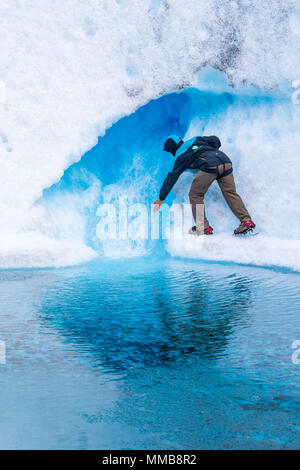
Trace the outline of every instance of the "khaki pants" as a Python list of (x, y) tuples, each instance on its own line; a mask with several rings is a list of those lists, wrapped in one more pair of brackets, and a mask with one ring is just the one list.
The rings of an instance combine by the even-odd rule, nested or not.
[[(193, 216), (197, 226), (198, 226), (196, 218), (197, 210), (197, 204), (204, 204), (204, 196), (213, 181), (217, 179), (218, 184), (227, 203), (234, 214), (241, 222), (252, 220), (240, 196), (237, 194), (234, 180), (233, 173), (218, 179), (218, 176), (222, 176), (223, 172), (231, 168), (231, 163), (226, 163), (213, 168), (218, 168), (218, 174), (214, 173), (208, 173), (200, 170), (196, 176), (195, 176), (189, 193), (190, 203), (192, 208)], [(204, 209), (204, 228), (209, 227), (209, 223), (206, 217)]]

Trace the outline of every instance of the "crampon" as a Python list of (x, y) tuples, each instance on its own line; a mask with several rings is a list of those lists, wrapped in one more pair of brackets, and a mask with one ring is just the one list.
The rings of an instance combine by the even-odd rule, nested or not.
[(251, 219), (250, 221), (242, 222), (237, 229), (234, 230), (234, 235), (244, 235), (248, 233), (253, 231), (253, 230), (256, 226), (254, 222)]

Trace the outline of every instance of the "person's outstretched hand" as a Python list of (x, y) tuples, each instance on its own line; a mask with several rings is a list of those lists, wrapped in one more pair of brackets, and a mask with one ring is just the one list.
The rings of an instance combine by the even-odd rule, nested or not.
[(159, 211), (161, 206), (163, 203), (164, 202), (159, 199), (155, 201), (154, 204), (154, 213), (158, 212)]

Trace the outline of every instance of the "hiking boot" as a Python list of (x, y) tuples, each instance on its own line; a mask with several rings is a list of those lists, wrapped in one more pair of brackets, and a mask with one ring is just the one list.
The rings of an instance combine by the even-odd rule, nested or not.
[(237, 235), (245, 234), (250, 231), (254, 231), (253, 230), (256, 226), (252, 220), (248, 220), (250, 221), (243, 222), (234, 230), (234, 234)]
[(204, 229), (204, 234), (207, 235), (213, 235), (213, 228), (210, 226)]
[[(202, 234), (199, 230), (198, 231), (196, 226), (192, 226), (188, 233), (191, 234), (196, 235), (200, 235)], [(204, 229), (204, 234), (207, 235), (212, 235), (213, 233), (213, 228), (210, 226)]]

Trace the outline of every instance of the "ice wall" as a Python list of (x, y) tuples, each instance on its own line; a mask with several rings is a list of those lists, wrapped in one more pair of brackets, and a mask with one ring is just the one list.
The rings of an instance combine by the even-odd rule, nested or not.
[[(273, 0), (254, 2), (247, 0), (225, 2), (216, 0), (122, 1), (100, 0), (3, 0), (0, 5), (0, 71), (1, 89), (0, 116), (0, 218), (2, 229), (1, 235), (0, 266), (57, 265), (64, 264), (55, 249), (49, 251), (52, 240), (57, 241), (43, 207), (34, 203), (42, 196), (44, 189), (59, 181), (66, 169), (97, 143), (97, 139), (118, 119), (133, 112), (148, 101), (171, 91), (200, 86), (199, 71), (208, 65), (225, 73), (231, 85), (254, 84), (259, 88), (287, 96), (291, 91), (291, 82), (300, 78), (298, 55), (299, 45), (299, 7), (298, 2)], [(85, 228), (70, 241), (69, 265), (76, 242), (77, 252), (75, 263), (86, 259)], [(290, 154), (288, 143), (284, 149)], [(89, 251), (89, 258), (96, 255)], [(29, 241), (35, 237), (35, 244)]]
[[(202, 88), (213, 81), (219, 89), (218, 93), (189, 89), (178, 94), (170, 94), (149, 103), (130, 116), (123, 119), (113, 126), (92, 150), (86, 153), (79, 162), (68, 168), (60, 182), (44, 192), (41, 204), (46, 209), (50, 233), (55, 223), (57, 234), (74, 239), (85, 231), (85, 238), (90, 246), (106, 256), (125, 256), (138, 255), (151, 251), (153, 243), (146, 241), (134, 242), (118, 240), (100, 244), (96, 236), (96, 228), (99, 218), (96, 214), (99, 204), (109, 203), (118, 208), (118, 198), (126, 198), (129, 204), (141, 203), (146, 205), (149, 213), (151, 204), (157, 197), (162, 181), (174, 163), (173, 156), (162, 151), (162, 145), (166, 135), (176, 133), (186, 138), (196, 135), (217, 133), (222, 142), (222, 149), (232, 158), (237, 188), (257, 225), (258, 237), (254, 240), (238, 241), (230, 235), (239, 222), (229, 210), (216, 183), (209, 189), (206, 197), (207, 215), (218, 236), (206, 237), (205, 243), (191, 237), (181, 240), (172, 240), (167, 243), (168, 251), (173, 255), (214, 260), (244, 262), (261, 265), (277, 265), (300, 269), (300, 207), (295, 201), (300, 201), (300, 193), (296, 168), (299, 168), (298, 151), (300, 140), (298, 130), (300, 122), (298, 109), (289, 99), (263, 94), (257, 89), (242, 89), (236, 94), (228, 91), (228, 86), (219, 73), (209, 71), (210, 81), (201, 76)], [(193, 176), (189, 173), (183, 173), (167, 200), (168, 204), (187, 202), (189, 189)]]

